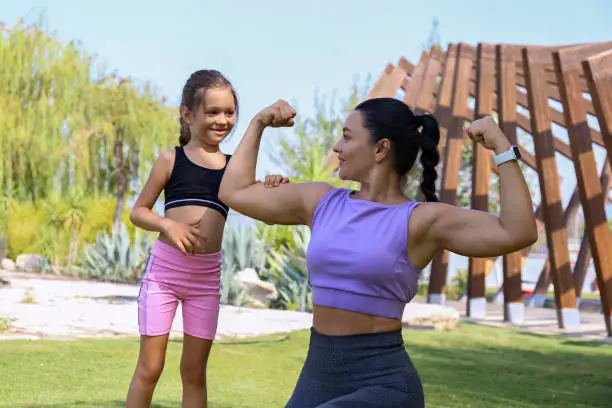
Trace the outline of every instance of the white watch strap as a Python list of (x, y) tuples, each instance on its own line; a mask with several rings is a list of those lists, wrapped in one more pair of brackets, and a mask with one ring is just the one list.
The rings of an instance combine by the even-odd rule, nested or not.
[(510, 149), (505, 152), (502, 153), (494, 156), (494, 161), (496, 165), (497, 166), (498, 166), (504, 163), (512, 160), (516, 160), (517, 158), (514, 152), (513, 147), (510, 148)]

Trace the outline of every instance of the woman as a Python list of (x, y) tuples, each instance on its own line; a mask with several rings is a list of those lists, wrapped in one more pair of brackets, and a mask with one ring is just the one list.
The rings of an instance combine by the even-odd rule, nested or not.
[[(415, 116), (404, 103), (391, 97), (362, 101), (346, 119), (342, 136), (333, 149), (338, 154), (340, 179), (360, 182), (361, 190), (351, 191), (320, 182), (286, 184), (274, 189), (267, 189), (255, 181), (255, 168), (261, 136), (266, 127), (288, 127), (294, 124), (295, 109), (282, 100), (261, 111), (251, 122), (222, 179), (219, 196), (228, 206), (250, 217), (270, 223), (308, 225), (312, 232), (307, 255), (307, 262), (313, 294), (314, 313), (308, 355), (292, 396), (285, 407), (424, 407), (424, 397), (420, 378), (404, 347), (401, 331), (401, 318), (404, 307), (417, 293), (419, 273), (441, 248), (469, 257), (492, 257), (516, 251), (537, 241), (537, 232), (530, 194), (517, 160), (515, 150), (490, 116), (474, 121), (467, 131), (471, 138), (496, 154), (501, 182), (501, 212), (499, 217), (489, 213), (465, 209), (437, 202), (434, 185), (437, 175), (439, 126), (431, 115)], [(409, 200), (402, 193), (402, 181), (416, 160), (419, 152), (423, 169), (422, 191), (428, 202), (421, 203)]]

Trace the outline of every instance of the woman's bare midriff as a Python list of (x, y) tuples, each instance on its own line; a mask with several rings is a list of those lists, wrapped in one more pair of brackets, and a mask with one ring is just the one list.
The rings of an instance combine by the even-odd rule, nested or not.
[(393, 319), (370, 315), (328, 307), (313, 305), (313, 326), (317, 332), (326, 335), (344, 335), (367, 334), (394, 331), (401, 329), (401, 321), (398, 319)]
[[(225, 223), (225, 219), (220, 212), (212, 208), (197, 206), (186, 206), (168, 209), (165, 214), (165, 217), (173, 220), (192, 224), (197, 222), (201, 235), (207, 237), (195, 249), (194, 253), (215, 253), (221, 250)], [(161, 233), (159, 239), (166, 244), (176, 247), (168, 237)]]

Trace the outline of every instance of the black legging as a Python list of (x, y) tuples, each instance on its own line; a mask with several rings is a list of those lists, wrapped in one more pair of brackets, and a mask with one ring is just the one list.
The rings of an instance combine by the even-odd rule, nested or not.
[(293, 393), (285, 408), (341, 408), (345, 407), (382, 408), (420, 408), (425, 407), (423, 389), (419, 376), (405, 349), (401, 331), (374, 334), (339, 336), (325, 336), (311, 329), (310, 345), (305, 363)]

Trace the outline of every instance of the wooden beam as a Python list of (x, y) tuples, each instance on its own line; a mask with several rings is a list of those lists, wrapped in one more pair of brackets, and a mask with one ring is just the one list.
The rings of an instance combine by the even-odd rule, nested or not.
[(412, 109), (416, 103), (419, 93), (425, 77), (430, 57), (429, 53), (423, 51), (419, 62), (415, 68), (413, 72), (408, 86), (403, 97), (403, 101)]
[[(507, 47), (499, 44), (496, 48), (497, 96), (497, 110), (500, 127), (512, 144), (518, 145), (517, 128), (517, 115), (516, 106), (517, 102), (516, 79), (516, 63), (509, 57)], [(520, 250), (503, 256), (503, 282), (504, 304), (504, 320), (513, 323), (522, 323), (524, 319), (524, 302), (522, 288), (522, 261), (523, 255)], [(529, 154), (530, 161), (529, 165), (536, 167), (535, 158)], [(525, 151), (520, 151), (525, 163), (528, 156)]]
[(587, 58), (582, 63), (582, 65), (599, 124), (601, 135), (609, 158), (612, 158), (612, 57), (612, 49)]
[[(456, 204), (456, 194), (461, 157), (461, 152), (463, 141), (463, 121), (453, 112), (459, 103), (464, 105), (460, 107), (467, 111), (467, 88), (459, 85), (460, 79), (465, 80), (471, 66), (471, 60), (466, 54), (465, 46), (451, 44), (447, 52), (447, 59), (444, 68), (436, 112), (436, 117), (447, 125), (445, 132), (446, 147), (442, 166), (440, 201), (449, 204)], [(428, 293), (428, 302), (444, 304), (446, 300), (445, 295), (449, 254), (448, 250), (438, 250), (432, 259)]]
[(602, 50), (596, 45), (586, 47), (570, 48), (554, 53), (553, 58), (566, 121), (568, 125), (568, 131), (579, 195), (585, 220), (586, 232), (588, 236), (596, 273), (598, 281), (602, 282), (600, 293), (608, 336), (612, 336), (611, 306), (612, 296), (612, 239), (607, 222), (604, 205), (608, 191), (603, 191), (600, 183), (587, 120), (587, 110), (582, 93), (579, 79), (580, 65), (575, 62), (588, 57), (585, 53), (596, 53)]
[[(584, 234), (582, 239), (576, 264), (575, 264), (573, 273), (574, 285), (576, 289), (576, 294), (577, 298), (581, 298), (582, 291), (588, 268), (592, 255), (589, 234)], [(600, 182), (602, 190), (607, 194), (612, 186), (612, 180), (611, 169), (608, 163), (604, 163), (600, 177)], [(609, 156), (608, 158), (605, 160), (609, 160)], [(605, 202), (603, 204), (605, 207)]]
[(544, 67), (536, 62), (539, 56), (536, 52), (524, 49), (522, 53), (526, 82), (537, 164), (546, 234), (558, 314), (558, 323), (560, 328), (578, 328), (580, 323), (569, 259), (568, 239), (567, 230), (563, 222), (563, 208), (561, 202), (560, 182), (556, 162), (548, 103), (547, 92), (545, 86)]
[(434, 113), (436, 106), (436, 102), (434, 95), (438, 93), (440, 85), (438, 82), (438, 77), (442, 74), (443, 70), (444, 59), (439, 58), (445, 55), (435, 49), (430, 55), (427, 64), (426, 71), (424, 76), (422, 85), (420, 86), (418, 94), (414, 98), (415, 101), (413, 105), (407, 104), (413, 109), (416, 114), (429, 113)]
[[(490, 44), (479, 44), (477, 48), (477, 75), (476, 90), (475, 119), (493, 115), (493, 96), (496, 88), (495, 77), (495, 59), (490, 56), (494, 54), (494, 46)], [(473, 210), (488, 211), (488, 197), (491, 163), (491, 152), (478, 143), (472, 143), (473, 158), (471, 204)], [(488, 258), (480, 258), (470, 257), (468, 262), (467, 317), (483, 318), (486, 313), (485, 282), (486, 269)]]

